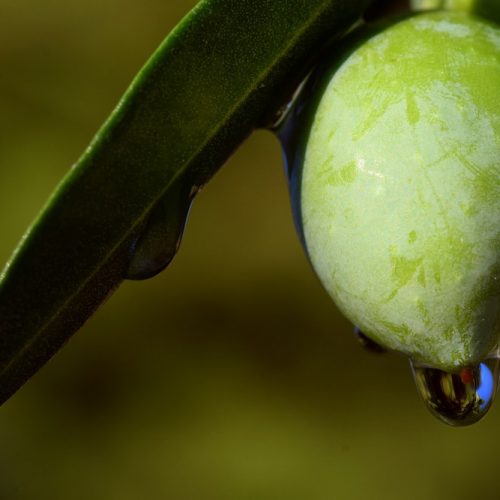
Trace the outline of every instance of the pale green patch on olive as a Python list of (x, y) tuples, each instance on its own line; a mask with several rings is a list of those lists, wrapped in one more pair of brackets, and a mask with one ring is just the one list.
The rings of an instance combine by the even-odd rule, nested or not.
[(436, 367), (447, 371), (478, 362), (499, 342), (500, 326), (500, 28), (462, 13), (441, 12), (424, 14), (399, 22), (358, 46), (340, 66), (338, 62), (322, 76), (324, 92), (316, 103), (305, 147), (301, 186), (301, 212), (303, 232), (310, 259), (326, 289), (346, 316), (377, 342)]

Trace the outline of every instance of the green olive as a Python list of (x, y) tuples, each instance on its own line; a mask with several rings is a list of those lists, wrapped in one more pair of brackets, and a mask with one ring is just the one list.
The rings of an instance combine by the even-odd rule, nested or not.
[(498, 345), (500, 327), (500, 29), (495, 25), (459, 12), (433, 12), (403, 20), (360, 44), (340, 63), (336, 60), (320, 79), (321, 96), (309, 104), (300, 186), (300, 207), (303, 236), (311, 262), (326, 289), (346, 316), (379, 344), (402, 352), (419, 361), (447, 371), (477, 363)]

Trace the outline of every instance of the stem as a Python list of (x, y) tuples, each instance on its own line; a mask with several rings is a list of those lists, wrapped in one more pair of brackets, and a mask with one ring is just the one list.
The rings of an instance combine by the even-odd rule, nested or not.
[(482, 17), (486, 19), (500, 24), (500, 0), (411, 0), (412, 10), (417, 11), (439, 9), (462, 11), (469, 12)]
[(476, 0), (412, 0), (412, 10), (448, 9), (446, 10), (462, 10), (471, 11), (475, 9), (476, 4)]

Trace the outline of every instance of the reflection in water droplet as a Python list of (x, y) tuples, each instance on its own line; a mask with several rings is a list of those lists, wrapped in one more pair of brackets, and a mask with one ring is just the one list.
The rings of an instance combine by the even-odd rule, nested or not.
[(307, 253), (305, 244), (302, 226), (301, 203), (301, 184), (305, 141), (308, 135), (305, 128), (307, 125), (305, 117), (309, 112), (307, 105), (310, 99), (307, 98), (312, 91), (310, 82), (306, 79), (298, 88), (292, 99), (283, 110), (282, 114), (273, 126), (272, 130), (277, 136), (281, 143), (283, 156), (290, 195), (292, 212), (296, 229), (303, 246)]
[(387, 350), (379, 344), (374, 341), (366, 335), (357, 327), (354, 328), (354, 333), (358, 341), (362, 348), (369, 352), (379, 354), (387, 352)]
[(307, 76), (289, 93), (289, 97), (284, 103), (275, 113), (269, 121), (269, 122), (266, 126), (267, 129), (279, 135), (286, 126), (286, 123), (292, 113), (291, 112), (296, 102), (299, 100), (308, 80)]
[(193, 198), (199, 189), (190, 185), (173, 186), (152, 210), (141, 234), (135, 241), (131, 253), (131, 257), (125, 278), (132, 280), (141, 280), (151, 278), (163, 270), (171, 261), (178, 251)]
[(331, 71), (331, 58), (327, 54), (313, 69), (310, 73), (297, 87), (289, 103), (285, 105), (270, 128), (273, 133), (275, 133), (281, 144), (291, 201), (292, 212), (296, 229), (303, 246), (307, 254), (302, 225), (301, 200), (301, 189), (305, 150), (313, 118), (324, 90), (325, 83), (324, 79), (325, 73)]
[(419, 393), (429, 410), (439, 419), (452, 426), (462, 426), (469, 425), (478, 421), (487, 413), (495, 397), (498, 382), (500, 362), (499, 358), (495, 356), (487, 359), (475, 366), (463, 368), (454, 374), (419, 364), (411, 361), (415, 382)]

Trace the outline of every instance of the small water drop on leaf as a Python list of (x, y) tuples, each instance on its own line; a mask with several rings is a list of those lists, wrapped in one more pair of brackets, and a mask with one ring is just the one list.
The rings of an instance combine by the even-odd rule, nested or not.
[(182, 186), (177, 189), (170, 190), (156, 205), (152, 210), (141, 234), (134, 242), (131, 252), (132, 256), (127, 270), (125, 278), (131, 280), (141, 280), (151, 278), (166, 268), (177, 252), (181, 241), (192, 201), (198, 189), (191, 186)]

